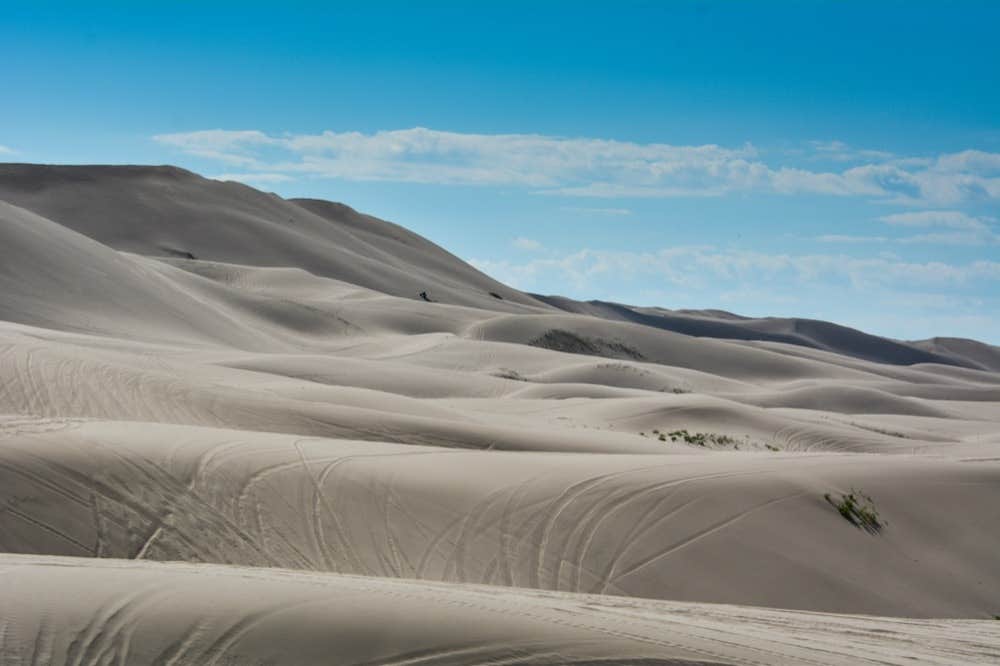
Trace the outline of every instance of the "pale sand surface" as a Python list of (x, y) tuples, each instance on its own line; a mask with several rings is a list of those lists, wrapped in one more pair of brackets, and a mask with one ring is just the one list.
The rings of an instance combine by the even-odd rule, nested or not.
[[(998, 663), (1000, 656), (1000, 542), (1000, 378), (997, 348), (967, 340), (891, 341), (823, 322), (749, 319), (715, 311), (683, 312), (534, 297), (500, 285), (413, 233), (334, 203), (292, 201), (170, 168), (1, 166), (0, 219), (0, 554), (0, 664), (727, 663), (737, 664)], [(829, 501), (855, 489), (872, 497), (884, 527), (867, 532), (847, 522)], [(704, 446), (660, 432), (711, 433)]]
[(226, 566), (0, 555), (0, 590), (21, 609), (4, 620), (5, 663), (118, 663), (127, 654), (127, 663), (258, 664), (556, 664), (631, 664), (647, 666), (674, 664), (952, 664), (997, 663), (997, 640), (993, 621), (923, 620), (783, 611), (751, 607), (673, 602), (383, 578)]

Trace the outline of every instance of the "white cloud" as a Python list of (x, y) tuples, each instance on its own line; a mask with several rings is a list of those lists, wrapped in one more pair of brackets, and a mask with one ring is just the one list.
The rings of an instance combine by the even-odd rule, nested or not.
[(542, 249), (542, 245), (539, 241), (532, 239), (522, 237), (518, 237), (511, 243), (516, 247), (523, 250), (532, 251), (538, 251)]
[(548, 284), (568, 284), (578, 291), (590, 290), (609, 280), (646, 283), (652, 280), (683, 288), (704, 288), (729, 284), (748, 288), (765, 284), (844, 283), (855, 288), (876, 286), (953, 288), (1000, 280), (1000, 262), (981, 260), (963, 264), (950, 264), (942, 262), (909, 262), (890, 255), (864, 258), (841, 254), (811, 254), (805, 255), (771, 254), (752, 251), (719, 249), (710, 247), (682, 246), (647, 252), (612, 251), (583, 249), (560, 257), (546, 257), (520, 262), (471, 259), (470, 263), (494, 277), (523, 289), (532, 290)]
[(855, 148), (841, 141), (831, 140), (833, 141), (813, 141), (809, 142), (816, 158), (833, 160), (842, 162), (863, 160), (882, 161), (892, 159), (895, 154), (884, 151)]
[(1000, 243), (1000, 235), (987, 231), (972, 232), (964, 231), (923, 234), (901, 238), (898, 242), (906, 244), (912, 244), (961, 245), (979, 246), (991, 244)]
[(828, 234), (819, 236), (817, 240), (824, 243), (883, 243), (889, 240), (887, 237), (879, 236), (860, 236), (850, 235)]
[(12, 155), (17, 154), (17, 151), (4, 145), (0, 145), (0, 154)]
[(268, 163), (269, 171), (301, 173), (332, 178), (471, 185), (484, 184), (550, 188), (621, 180), (619, 184), (657, 186), (665, 180), (697, 182), (712, 177), (744, 158), (755, 154), (751, 147), (728, 149), (713, 145), (679, 146), (652, 143), (644, 144), (587, 138), (567, 138), (526, 134), (490, 135), (438, 131), (422, 128), (364, 133), (327, 131), (317, 135), (270, 136), (261, 132), (213, 130), (155, 136), (154, 140), (192, 154), (233, 164), (262, 165), (261, 155), (275, 152), (286, 159)]
[(977, 150), (966, 150), (957, 153), (947, 154), (938, 158), (934, 168), (939, 171), (962, 172), (968, 171), (987, 172), (1000, 172), (1000, 153), (989, 153)]
[(985, 219), (970, 216), (962, 212), (942, 210), (943, 211), (927, 211), (900, 213), (882, 216), (879, 220), (892, 225), (916, 227), (943, 227), (956, 229), (979, 230), (987, 228)]
[(472, 134), (413, 128), (372, 133), (348, 132), (270, 135), (257, 130), (210, 130), (154, 136), (157, 142), (196, 156), (253, 171), (350, 180), (522, 187), (541, 194), (606, 198), (719, 196), (741, 192), (763, 192), (790, 195), (813, 194), (865, 198), (907, 205), (951, 205), (970, 200), (1000, 198), (1000, 154), (972, 150), (932, 157), (894, 157), (885, 152), (854, 149), (836, 141), (812, 145), (815, 156), (847, 156), (856, 164), (844, 170), (818, 171), (765, 161), (751, 145), (729, 148), (712, 144), (692, 146), (525, 134)]
[(918, 243), (956, 245), (971, 245), (980, 246), (1000, 243), (1000, 233), (995, 232), (990, 226), (996, 223), (996, 219), (985, 217), (975, 217), (959, 211), (945, 210), (931, 210), (887, 215), (877, 218), (883, 222), (896, 226), (936, 229), (943, 229), (948, 231), (921, 234), (897, 239), (898, 242), (910, 244)]
[(611, 208), (589, 207), (564, 207), (560, 209), (570, 212), (591, 215), (624, 216), (632, 215), (632, 210), (625, 208)]
[(251, 168), (257, 168), (259, 164), (258, 160), (250, 156), (248, 152), (260, 147), (277, 145), (281, 142), (257, 130), (238, 131), (217, 129), (218, 130), (204, 130), (186, 133), (163, 134), (152, 137), (159, 143), (179, 149), (188, 154), (225, 163), (230, 165)]

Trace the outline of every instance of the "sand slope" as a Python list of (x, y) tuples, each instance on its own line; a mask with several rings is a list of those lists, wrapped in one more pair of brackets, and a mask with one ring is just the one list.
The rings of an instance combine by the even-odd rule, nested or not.
[[(49, 167), (0, 164), (0, 259), (0, 554), (0, 663), (609, 663), (992, 663), (1000, 652), (992, 618), (1000, 608), (1000, 379), (990, 345), (950, 339), (903, 344), (828, 324), (536, 299), (500, 285), (407, 230), (326, 201), (292, 201), (166, 167)], [(871, 496), (882, 526), (867, 531), (845, 520), (834, 504), (852, 492)], [(426, 303), (413, 292), (418, 282), (439, 299)]]
[(638, 666), (713, 664), (992, 664), (1000, 647), (992, 621), (905, 621), (864, 616), (807, 615), (762, 609), (635, 600), (631, 599), (424, 583), (381, 578), (313, 574), (284, 570), (0, 555), (0, 611), (3, 617), (5, 663), (123, 663), (312, 665), (334, 663), (402, 665), (521, 664), (630, 664)]
[(534, 295), (537, 299), (562, 310), (614, 320), (632, 322), (694, 336), (726, 339), (771, 341), (826, 350), (867, 360), (902, 365), (921, 363), (942, 363), (996, 371), (996, 352), (985, 354), (970, 350), (981, 343), (962, 339), (949, 339), (951, 344), (932, 341), (912, 342), (892, 340), (828, 322), (798, 318), (750, 318), (719, 311), (674, 311), (661, 308), (639, 307), (599, 301), (582, 302), (562, 297)]
[[(995, 565), (1000, 543), (996, 508), (956, 518), (969, 508), (990, 503), (1000, 478), (1000, 462), (968, 464), (934, 458), (871, 460), (871, 456), (750, 453), (654, 455), (542, 454), (530, 452), (472, 451), (143, 423), (139, 441), (134, 424), (17, 419), (5, 422), (0, 500), (11, 509), (0, 546), (5, 552), (212, 562), (632, 596), (928, 617), (985, 616), (995, 607), (1000, 572)], [(824, 494), (848, 492), (855, 485), (877, 492), (878, 506), (891, 522), (880, 534), (870, 534), (843, 521), (824, 499)]]
[[(531, 298), (493, 280), (429, 242), (390, 223), (327, 202), (291, 201), (236, 183), (210, 180), (176, 167), (68, 166), (0, 164), (0, 199), (28, 209), (116, 249), (149, 255), (184, 257), (266, 266), (296, 267), (388, 293), (416, 298), (420, 291), (428, 291), (435, 300), (515, 310), (518, 303), (544, 307)], [(491, 290), (504, 298), (500, 300), (490, 296)]]

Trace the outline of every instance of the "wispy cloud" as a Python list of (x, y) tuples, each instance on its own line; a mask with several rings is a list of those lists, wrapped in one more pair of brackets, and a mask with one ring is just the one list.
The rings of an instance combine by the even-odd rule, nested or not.
[(886, 243), (911, 244), (963, 245), (976, 246), (1000, 244), (1000, 234), (992, 229), (996, 222), (995, 218), (973, 216), (960, 211), (944, 210), (923, 211), (899, 213), (881, 216), (878, 220), (895, 227), (928, 229), (928, 233), (897, 237), (891, 237), (879, 235), (854, 235), (826, 234), (815, 238), (822, 243)]
[(921, 234), (902, 238), (897, 241), (906, 244), (912, 244), (959, 245), (978, 246), (1000, 244), (1000, 235), (987, 230), (988, 231), (959, 231), (953, 232)]
[(761, 288), (805, 283), (841, 284), (846, 287), (861, 290), (872, 287), (948, 289), (964, 287), (973, 284), (1000, 283), (1000, 262), (982, 260), (958, 264), (939, 262), (909, 262), (889, 254), (873, 257), (859, 257), (842, 254), (814, 254), (796, 255), (688, 246), (649, 252), (607, 251), (584, 249), (558, 257), (541, 257), (522, 262), (471, 259), (471, 263), (482, 271), (522, 289), (533, 290), (548, 284), (570, 285), (575, 291), (590, 292), (609, 280), (647, 284), (652, 280), (676, 289), (725, 289), (732, 287)]
[(809, 145), (813, 152), (813, 156), (819, 159), (826, 159), (839, 162), (858, 161), (885, 161), (896, 157), (893, 153), (884, 151), (855, 148), (841, 141), (832, 140), (830, 141), (810, 141)]
[[(629, 181), (647, 181), (652, 184), (670, 174), (679, 179), (720, 169), (753, 155), (752, 147), (728, 149), (717, 146), (675, 146), (664, 144), (642, 144), (586, 138), (573, 139), (538, 135), (500, 135), (468, 134), (414, 128), (365, 134), (354, 132), (270, 136), (258, 131), (211, 130), (179, 134), (158, 135), (153, 139), (194, 155), (245, 166), (269, 166), (269, 171), (355, 180), (378, 180), (469, 185), (518, 185), (533, 188), (553, 189), (573, 183), (588, 183), (604, 181), (610, 173), (619, 173)], [(284, 160), (276, 162), (264, 161), (277, 151)]]
[(251, 155), (255, 150), (267, 145), (280, 145), (277, 141), (257, 130), (239, 131), (221, 130), (204, 130), (187, 133), (161, 134), (153, 137), (156, 142), (176, 148), (187, 154), (221, 162), (231, 166), (251, 168), (260, 168), (260, 160)]
[(883, 216), (877, 219), (890, 225), (897, 226), (941, 230), (897, 239), (900, 243), (921, 243), (955, 245), (985, 245), (1000, 244), (1000, 234), (992, 228), (998, 223), (994, 218), (972, 216), (963, 212), (950, 210), (933, 210), (927, 211), (900, 213)]
[(879, 220), (892, 225), (915, 227), (940, 227), (970, 230), (987, 229), (987, 218), (974, 217), (960, 211), (938, 210), (900, 213), (882, 216)]
[(0, 144), (0, 155), (12, 155), (17, 154), (17, 151), (7, 146)]
[(817, 240), (824, 243), (882, 243), (887, 242), (889, 238), (882, 236), (869, 236), (851, 235), (827, 234), (817, 237)]
[(542, 249), (542, 244), (536, 240), (523, 237), (517, 237), (512, 242), (513, 246), (519, 249), (529, 251), (538, 251)]
[(722, 196), (742, 192), (761, 192), (785, 195), (813, 194), (863, 198), (907, 205), (947, 206), (971, 200), (1000, 200), (1000, 153), (969, 151), (926, 157), (896, 157), (884, 152), (854, 149), (838, 142), (816, 143), (811, 150), (837, 162), (843, 156), (855, 164), (841, 170), (819, 171), (765, 160), (751, 144), (731, 148), (712, 144), (692, 146), (525, 134), (471, 134), (414, 128), (371, 133), (341, 132), (272, 135), (256, 130), (210, 130), (154, 136), (155, 141), (193, 155), (254, 172), (299, 177), (373, 181), (521, 187), (542, 194), (605, 198)]
[(627, 216), (632, 214), (632, 210), (625, 208), (579, 207), (564, 206), (560, 209), (570, 212), (588, 215), (623, 216)]

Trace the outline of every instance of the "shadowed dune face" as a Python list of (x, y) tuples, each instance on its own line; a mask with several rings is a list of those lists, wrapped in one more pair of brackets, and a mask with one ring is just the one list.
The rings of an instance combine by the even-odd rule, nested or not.
[[(298, 267), (320, 276), (335, 278), (395, 295), (416, 298), (420, 291), (429, 291), (436, 300), (516, 312), (527, 306), (544, 308), (540, 302), (493, 280), (429, 242), (397, 226), (328, 202), (291, 201), (233, 182), (212, 181), (175, 167), (59, 166), (20, 164), (0, 164), (0, 200), (32, 211), (114, 249), (154, 256), (200, 259), (261, 266)], [(489, 291), (503, 295), (502, 301), (489, 296)]]
[(901, 365), (921, 363), (936, 363), (988, 370), (1000, 369), (995, 348), (970, 340), (904, 342), (871, 335), (857, 330), (827, 322), (803, 319), (771, 318), (755, 319), (718, 311), (673, 311), (660, 308), (642, 308), (598, 301), (582, 302), (560, 297), (534, 295), (537, 299), (562, 310), (613, 320), (631, 322), (693, 336), (737, 340), (775, 342), (829, 351), (865, 360)]
[(1000, 348), (982, 343), (977, 341), (957, 338), (932, 338), (934, 339), (915, 342), (914, 344), (922, 348), (938, 353), (946, 353), (969, 360), (968, 367), (975, 367), (1000, 373)]
[[(988, 344), (942, 339), (911, 344), (885, 340), (834, 326), (533, 298), (497, 284), (425, 240), (396, 226), (325, 201), (291, 201), (170, 168), (1, 166), (0, 237), (0, 553), (2, 663), (291, 663), (503, 664), (906, 663), (913, 654), (931, 663), (993, 663), (1000, 650), (992, 624), (974, 622), (1000, 613), (1000, 382)], [(862, 530), (837, 509), (846, 497), (865, 498), (881, 529)], [(957, 619), (949, 622), (807, 614), (795, 611)]]

